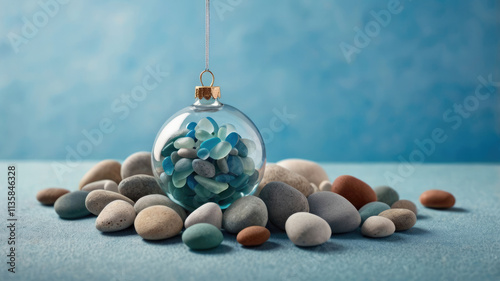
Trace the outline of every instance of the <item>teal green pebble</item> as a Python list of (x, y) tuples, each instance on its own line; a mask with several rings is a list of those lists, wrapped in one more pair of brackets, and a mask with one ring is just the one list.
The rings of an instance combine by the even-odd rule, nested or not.
[(202, 130), (207, 132), (210, 134), (215, 131), (213, 130), (215, 129), (212, 123), (209, 119), (205, 118), (202, 118), (198, 123), (194, 130), (197, 131)]
[(227, 189), (229, 185), (226, 183), (218, 182), (214, 180), (210, 179), (198, 175), (194, 176), (194, 177), (197, 182), (211, 192), (215, 194), (218, 194)]
[(233, 156), (229, 155), (227, 159), (227, 163), (229, 168), (229, 173), (233, 174), (237, 176), (241, 175), (243, 172), (243, 164), (240, 157), (236, 156)]
[(190, 148), (194, 147), (195, 143), (193, 138), (189, 137), (183, 137), (178, 139), (174, 142), (174, 146), (176, 149), (185, 148)]
[(85, 205), (85, 201), (87, 196), (90, 192), (82, 191), (73, 191), (62, 196), (58, 198), (54, 204), (54, 208), (56, 212), (61, 218), (66, 219), (76, 219), (84, 217), (91, 214), (87, 209)]
[(201, 149), (206, 148), (204, 149), (210, 150), (214, 147), (219, 143), (222, 141), (217, 137), (215, 137), (206, 140), (201, 143), (200, 146)]
[(244, 157), (246, 158), (240, 158), (242, 162), (243, 168), (243, 172), (248, 175), (252, 175), (254, 172), (255, 165), (253, 159), (249, 157)]
[(388, 186), (381, 186), (374, 188), (374, 190), (377, 196), (377, 201), (386, 203), (390, 206), (399, 200), (399, 195), (397, 191), (392, 188)]
[(247, 147), (241, 139), (235, 146), (235, 147), (238, 151), (238, 155), (242, 157), (247, 157), (248, 155), (248, 149)]
[(210, 121), (212, 124), (214, 128), (213, 132), (217, 132), (219, 128), (219, 126), (218, 125), (214, 119), (210, 117), (206, 117), (206, 119)]
[(221, 231), (215, 226), (211, 224), (205, 223), (199, 223), (189, 227), (184, 231), (182, 235), (182, 239), (183, 243), (187, 245), (190, 249), (195, 250), (206, 250), (211, 249), (217, 247), (222, 243), (223, 239), (223, 235)]
[(195, 122), (191, 122), (187, 124), (186, 128), (191, 131), (194, 130), (197, 125), (197, 123)]
[(197, 155), (200, 159), (204, 160), (208, 159), (209, 155), (210, 155), (210, 151), (208, 149), (204, 148), (200, 148), (197, 152)]
[(213, 137), (214, 136), (210, 133), (204, 130), (196, 130), (195, 132), (195, 136), (198, 140), (203, 141), (207, 140)]
[(210, 151), (210, 157), (216, 160), (222, 159), (228, 155), (232, 148), (231, 144), (225, 141), (222, 141), (213, 147)]
[(359, 213), (361, 217), (361, 224), (359, 225), (362, 225), (366, 219), (372, 216), (376, 216), (380, 213), (386, 210), (390, 209), (390, 206), (385, 203), (381, 202), (370, 202), (365, 205), (361, 208), (359, 209)]
[(172, 175), (174, 169), (174, 165), (172, 161), (170, 156), (169, 156), (165, 158), (162, 163), (162, 166), (164, 170), (167, 175)]
[(228, 134), (226, 138), (225, 137), (225, 141), (229, 142), (233, 148), (239, 140), (240, 138), (240, 136), (235, 132), (231, 132), (233, 133)]

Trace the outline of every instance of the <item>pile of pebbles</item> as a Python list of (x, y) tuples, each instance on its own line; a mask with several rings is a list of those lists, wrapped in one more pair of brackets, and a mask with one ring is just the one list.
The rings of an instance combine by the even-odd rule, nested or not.
[[(389, 186), (380, 186), (373, 189), (360, 179), (349, 175), (343, 175), (330, 182), (324, 169), (315, 162), (299, 159), (289, 159), (267, 165), (263, 179), (254, 195), (239, 198), (223, 211), (218, 204), (211, 202), (205, 203), (190, 213), (167, 197), (153, 176), (149, 152), (138, 152), (129, 156), (122, 164), (113, 160), (105, 160), (98, 163), (83, 176), (76, 192), (61, 188), (47, 188), (38, 192), (36, 200), (45, 205), (54, 205), (55, 212), (63, 219), (76, 219), (92, 215), (97, 216), (94, 227), (101, 232), (121, 231), (133, 226), (138, 234), (145, 240), (163, 240), (182, 234), (182, 240), (191, 250), (206, 250), (219, 246), (223, 240), (222, 231), (236, 235), (236, 240), (245, 247), (257, 246), (266, 242), (271, 236), (270, 228), (274, 231), (284, 231), (295, 245), (304, 247), (320, 245), (329, 240), (333, 234), (352, 232), (360, 228), (362, 235), (372, 238), (388, 237), (396, 232), (411, 229), (417, 222), (417, 207), (412, 201), (400, 199), (398, 192)], [(439, 209), (451, 208), (455, 203), (453, 195), (443, 190), (428, 190), (421, 195), (420, 201), (423, 206)]]

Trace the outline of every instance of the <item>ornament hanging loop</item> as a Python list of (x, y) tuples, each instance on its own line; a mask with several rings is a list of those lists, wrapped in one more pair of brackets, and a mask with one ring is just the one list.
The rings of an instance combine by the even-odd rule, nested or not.
[(200, 81), (202, 86), (204, 86), (202, 79), (203, 74), (207, 72), (211, 74), (212, 78), (212, 83), (211, 81), (210, 87), (213, 87), (214, 83), (215, 80), (214, 75), (210, 70), (206, 69), (207, 70), (202, 71), (200, 75)]
[[(220, 87), (216, 86), (212, 86), (214, 85), (215, 78), (214, 75), (210, 70), (206, 69), (207, 70), (202, 71), (200, 75), (200, 81), (202, 86), (197, 86), (195, 89), (195, 98), (202, 99), (210, 100), (211, 98), (216, 99), (220, 98)], [(210, 73), (212, 77), (212, 81), (210, 85), (211, 86), (204, 86), (202, 79), (204, 73), (206, 73), (206, 72)]]

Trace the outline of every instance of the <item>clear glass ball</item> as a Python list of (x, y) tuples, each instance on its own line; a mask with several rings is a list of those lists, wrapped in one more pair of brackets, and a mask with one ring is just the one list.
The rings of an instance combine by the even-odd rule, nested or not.
[(218, 203), (222, 209), (229, 207), (231, 203), (241, 197), (253, 194), (256, 190), (264, 174), (266, 158), (265, 146), (259, 131), (253, 122), (243, 113), (234, 107), (220, 103), (217, 98), (208, 100), (196, 99), (195, 103), (177, 112), (164, 123), (155, 140), (152, 151), (152, 162), (154, 175), (159, 185), (169, 198), (186, 209), (191, 211), (208, 202)]

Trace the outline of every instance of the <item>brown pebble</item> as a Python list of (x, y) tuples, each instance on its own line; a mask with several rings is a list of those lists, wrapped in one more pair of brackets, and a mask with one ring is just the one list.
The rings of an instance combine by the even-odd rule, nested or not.
[(245, 228), (239, 232), (236, 238), (238, 242), (244, 246), (257, 246), (262, 244), (266, 242), (270, 237), (270, 232), (267, 228), (260, 226), (251, 226)]
[(441, 209), (445, 209), (453, 207), (455, 203), (455, 197), (450, 193), (442, 190), (438, 190), (434, 189), (432, 190), (428, 190), (424, 192), (420, 195), (420, 200), (421, 204), (425, 206), (425, 207)]
[(46, 188), (41, 190), (37, 193), (36, 198), (41, 204), (48, 205), (53, 205), (58, 198), (65, 194), (70, 192), (69, 190), (62, 188)]
[(412, 201), (406, 200), (402, 199), (404, 200), (399, 200), (392, 204), (391, 207), (392, 208), (399, 208), (411, 210), (413, 212), (414, 212), (416, 216), (418, 214), (417, 207)]
[(112, 180), (118, 184), (120, 183), (121, 179), (121, 164), (114, 160), (103, 160), (91, 168), (82, 178), (79, 184), (79, 189), (81, 190), (83, 186), (87, 185), (89, 183), (101, 180), (107, 179)]
[(407, 230), (414, 226), (416, 222), (417, 219), (415, 213), (410, 210), (406, 209), (402, 209), (398, 208), (399, 209), (389, 209), (384, 211), (379, 214), (379, 216), (385, 217), (389, 219), (394, 223), (396, 230), (397, 231), (402, 231)]
[(358, 210), (366, 204), (368, 203), (377, 201), (377, 196), (374, 190), (367, 184), (359, 179), (349, 175), (343, 175), (336, 178), (332, 184), (331, 191), (337, 193), (345, 198), (355, 206)]

